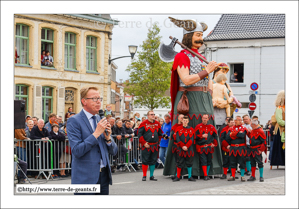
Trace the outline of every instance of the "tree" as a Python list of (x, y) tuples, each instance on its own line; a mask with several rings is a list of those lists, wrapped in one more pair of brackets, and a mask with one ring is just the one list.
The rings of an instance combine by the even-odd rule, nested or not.
[(170, 108), (170, 97), (165, 95), (166, 90), (168, 90), (170, 86), (171, 72), (172, 63), (166, 63), (161, 60), (158, 53), (158, 48), (160, 44), (161, 36), (158, 36), (160, 29), (156, 23), (148, 30), (147, 38), (140, 47), (142, 49), (137, 53), (138, 58), (131, 63), (126, 70), (126, 71), (130, 72), (129, 79), (128, 83), (126, 84), (125, 91), (134, 96), (134, 103), (148, 108), (153, 110), (159, 107), (163, 107)]

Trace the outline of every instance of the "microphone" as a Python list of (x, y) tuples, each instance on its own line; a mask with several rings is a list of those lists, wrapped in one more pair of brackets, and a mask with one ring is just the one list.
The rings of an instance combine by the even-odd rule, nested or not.
[[(106, 116), (104, 116), (104, 112), (101, 108), (99, 111), (99, 114), (101, 118), (104, 117)], [(109, 130), (105, 129), (105, 133), (108, 137), (108, 131)]]

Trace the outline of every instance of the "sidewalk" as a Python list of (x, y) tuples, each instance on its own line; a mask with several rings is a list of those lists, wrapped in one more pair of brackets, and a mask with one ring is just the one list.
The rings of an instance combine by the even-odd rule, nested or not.
[(210, 195), (208, 194), (231, 195), (261, 195), (259, 194), (266, 195), (285, 195), (285, 180), (284, 176), (280, 177), (273, 178), (267, 179), (265, 179), (264, 182), (259, 182), (259, 178), (257, 178), (257, 180), (253, 182), (244, 182), (241, 184), (234, 185), (234, 182), (230, 182), (233, 184), (230, 186), (228, 186), (214, 187), (215, 188), (197, 190), (188, 192), (178, 193), (176, 194), (183, 194), (192, 195), (197, 194), (195, 195), (201, 194)]

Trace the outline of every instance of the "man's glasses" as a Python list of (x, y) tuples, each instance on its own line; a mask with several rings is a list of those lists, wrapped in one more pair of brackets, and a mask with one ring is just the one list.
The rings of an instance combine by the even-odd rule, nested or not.
[(154, 114), (150, 114), (148, 115), (155, 116), (155, 114)]
[(83, 98), (86, 99), (91, 99), (95, 102), (97, 102), (99, 99), (101, 103), (103, 100), (103, 98), (97, 97), (98, 98), (94, 97), (96, 98)]

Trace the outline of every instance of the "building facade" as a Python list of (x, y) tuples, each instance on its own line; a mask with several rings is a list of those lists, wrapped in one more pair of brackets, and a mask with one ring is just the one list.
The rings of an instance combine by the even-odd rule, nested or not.
[[(242, 108), (237, 109), (238, 112), (234, 112), (234, 116), (248, 114), (249, 97), (251, 94), (250, 84), (256, 82), (259, 87), (257, 90), (256, 99), (254, 102), (257, 106), (253, 114), (259, 117), (260, 124), (265, 125), (274, 113), (275, 109), (275, 99), (278, 92), (285, 89), (285, 15), (281, 14), (226, 14), (221, 16), (219, 21), (213, 30), (208, 36), (203, 39), (207, 46), (205, 53), (207, 60), (213, 60), (217, 62), (223, 62), (229, 65), (230, 71), (226, 76), (234, 94), (242, 104)], [(237, 82), (231, 82), (231, 77), (234, 72), (237, 72)]]
[(116, 71), (117, 67), (115, 63), (112, 60), (111, 64), (112, 68), (111, 77), (111, 103), (112, 111), (115, 112), (115, 117), (118, 117), (123, 118), (124, 116), (124, 88), (120, 82), (119, 84), (116, 80)]
[[(87, 86), (95, 86), (99, 88), (102, 99), (103, 97), (102, 108), (107, 104), (111, 104), (111, 70), (111, 65), (108, 64), (109, 54), (111, 54), (111, 40), (113, 27), (118, 22), (111, 19), (110, 15), (92, 14), (87, 15), (41, 14), (15, 14), (14, 25), (15, 23), (15, 66), (14, 70), (15, 86), (15, 99), (21, 99), (26, 101), (26, 114), (48, 120), (48, 115), (53, 112), (63, 117), (69, 107), (73, 107), (73, 112), (77, 113), (81, 111), (80, 94), (80, 89)], [(52, 65), (47, 65), (47, 57), (43, 58), (42, 51), (49, 51), (53, 59)]]

